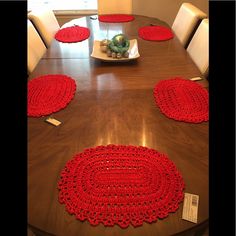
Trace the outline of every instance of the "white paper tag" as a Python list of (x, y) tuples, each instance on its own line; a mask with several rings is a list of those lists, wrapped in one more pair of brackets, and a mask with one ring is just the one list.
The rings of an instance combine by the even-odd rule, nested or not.
[(199, 196), (194, 194), (186, 193), (185, 194), (183, 208), (182, 219), (195, 223), (197, 223), (198, 208), (199, 202)]
[(200, 77), (195, 77), (190, 79), (192, 81), (198, 81), (204, 79)]
[(50, 117), (45, 120), (45, 121), (55, 126), (59, 126), (61, 123), (61, 122), (53, 118)]

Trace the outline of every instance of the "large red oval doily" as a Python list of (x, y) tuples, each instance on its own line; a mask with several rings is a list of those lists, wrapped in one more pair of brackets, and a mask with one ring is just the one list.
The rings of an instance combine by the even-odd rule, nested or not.
[(55, 39), (61, 42), (68, 43), (73, 43), (82, 41), (88, 38), (89, 38), (90, 34), (90, 30), (88, 28), (79, 26), (73, 26), (69, 27), (63, 28), (58, 31), (55, 36)]
[(157, 105), (160, 109), (162, 113), (163, 113), (168, 117), (179, 121), (183, 121), (191, 123), (199, 123), (204, 121), (208, 121), (209, 117), (209, 110), (208, 91), (199, 84), (190, 80), (184, 79), (180, 77), (176, 77), (170, 79), (161, 81), (155, 86), (154, 91), (154, 97)]
[(161, 41), (168, 40), (174, 37), (173, 33), (172, 33), (171, 29), (168, 28), (163, 26), (145, 26), (140, 28), (139, 27), (138, 33), (139, 37), (140, 37), (145, 40), (156, 41)]
[(114, 23), (125, 22), (129, 22), (134, 20), (136, 18), (132, 15), (124, 14), (108, 14), (106, 15), (100, 15), (98, 18), (100, 22)]
[(184, 182), (179, 172), (172, 161), (165, 155), (158, 152), (156, 150), (139, 146), (109, 145), (107, 146), (99, 146), (87, 149), (80, 153), (74, 156), (72, 160), (68, 161), (61, 173), (61, 178), (58, 183), (59, 193), (59, 202), (65, 205), (67, 211), (71, 214), (75, 214), (76, 218), (80, 220), (88, 220), (91, 225), (97, 225), (102, 222), (105, 226), (112, 226), (116, 224), (123, 228), (128, 227), (130, 223), (134, 226), (139, 226), (146, 222), (150, 223), (155, 221), (159, 218), (166, 218), (170, 212), (175, 212), (178, 208), (179, 204), (183, 199)]
[(48, 115), (54, 112), (56, 112), (66, 107), (69, 102), (73, 99), (76, 89), (76, 84), (73, 78), (63, 75), (59, 75), (56, 74), (52, 75), (46, 75), (38, 77), (33, 79), (28, 82), (28, 116), (37, 117)]

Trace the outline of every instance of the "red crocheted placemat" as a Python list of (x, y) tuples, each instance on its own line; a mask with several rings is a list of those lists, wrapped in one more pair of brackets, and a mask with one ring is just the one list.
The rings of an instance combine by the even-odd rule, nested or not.
[(168, 40), (174, 37), (174, 35), (171, 30), (171, 29), (168, 28), (163, 26), (146, 26), (139, 28), (138, 33), (139, 37), (145, 40), (156, 41), (161, 41)]
[(122, 14), (108, 14), (106, 15), (100, 15), (98, 18), (100, 22), (116, 23), (125, 22), (129, 22), (134, 20), (136, 18), (132, 15)]
[(155, 101), (157, 105), (160, 109), (162, 113), (163, 113), (168, 117), (179, 121), (183, 121), (191, 123), (199, 123), (204, 121), (208, 121), (209, 117), (209, 110), (208, 91), (199, 84), (190, 80), (185, 79), (181, 77), (175, 77), (170, 79), (161, 81), (157, 83), (154, 89), (154, 95)]
[(51, 113), (56, 112), (66, 107), (69, 102), (73, 99), (76, 89), (76, 84), (73, 78), (64, 75), (55, 74), (53, 75), (46, 75), (38, 77), (33, 79), (28, 82), (28, 116), (34, 117), (38, 117), (51, 114)]
[(74, 214), (76, 218), (83, 221), (88, 220), (92, 226), (102, 223), (106, 226), (113, 226), (117, 224), (124, 229), (131, 224), (134, 226), (139, 226), (146, 222), (150, 223), (163, 218), (167, 217), (169, 213), (174, 212), (178, 209), (179, 204), (183, 199), (184, 180), (172, 161), (165, 155), (153, 149), (139, 146), (108, 145), (106, 146), (98, 146), (94, 148), (89, 148), (74, 156), (72, 160), (68, 161), (65, 166), (60, 175), (60, 179), (58, 183), (59, 195), (59, 202), (65, 205), (66, 209), (70, 214)]
[(89, 38), (90, 34), (90, 30), (88, 28), (79, 26), (73, 26), (69, 27), (63, 28), (58, 31), (55, 36), (55, 39), (61, 42), (68, 43), (73, 43), (82, 41), (88, 38)]

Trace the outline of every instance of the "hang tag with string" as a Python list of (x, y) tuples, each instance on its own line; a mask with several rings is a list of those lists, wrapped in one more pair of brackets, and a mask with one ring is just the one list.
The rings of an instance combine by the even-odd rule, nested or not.
[(198, 214), (199, 196), (199, 195), (187, 193), (185, 193), (184, 196), (184, 202), (183, 206), (182, 219), (195, 223), (197, 223)]
[(192, 81), (199, 81), (203, 79), (204, 78), (199, 77), (195, 77), (190, 79)]
[(49, 117), (45, 120), (46, 122), (55, 126), (59, 126), (62, 122), (60, 122), (60, 121), (56, 119), (51, 116)]

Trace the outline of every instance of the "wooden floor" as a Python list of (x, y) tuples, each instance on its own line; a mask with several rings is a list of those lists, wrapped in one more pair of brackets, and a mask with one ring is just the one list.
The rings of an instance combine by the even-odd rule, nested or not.
[(203, 236), (209, 236), (209, 226), (204, 233)]

